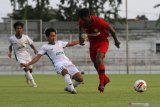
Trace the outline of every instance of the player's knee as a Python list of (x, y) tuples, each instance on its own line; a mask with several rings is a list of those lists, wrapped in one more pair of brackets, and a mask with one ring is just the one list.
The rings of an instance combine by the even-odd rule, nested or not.
[(77, 73), (73, 76), (73, 80), (74, 79), (79, 82), (83, 82), (83, 75), (82, 77), (81, 73), (77, 72), (79, 73)]
[(83, 78), (80, 78), (76, 80), (79, 82), (83, 82)]
[(63, 76), (69, 73), (68, 72), (66, 69), (65, 69), (63, 69), (61, 73)]
[(101, 64), (103, 61), (101, 58), (97, 58), (96, 60), (96, 64), (97, 66)]
[(83, 77), (82, 76), (78, 79), (80, 81), (78, 82), (83, 82)]
[(80, 76), (75, 79), (75, 80), (79, 82), (83, 82), (83, 78), (84, 77)]
[(99, 65), (102, 63), (103, 63), (104, 58), (104, 54), (100, 53), (102, 54), (98, 54), (96, 57), (96, 64)]

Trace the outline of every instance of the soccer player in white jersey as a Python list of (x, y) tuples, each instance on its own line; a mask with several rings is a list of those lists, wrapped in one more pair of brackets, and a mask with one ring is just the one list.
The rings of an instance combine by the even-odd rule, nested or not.
[[(65, 83), (67, 84), (67, 88), (66, 86), (65, 91), (67, 91), (73, 94), (75, 94), (77, 93), (75, 89), (82, 81), (83, 83), (83, 79), (82, 75), (76, 67), (69, 59), (65, 54), (64, 52), (64, 48), (66, 47), (73, 46), (79, 44), (79, 40), (70, 42), (66, 42), (58, 40), (58, 41), (56, 40), (57, 34), (56, 35), (56, 30), (52, 28), (49, 28), (45, 30), (45, 34), (47, 38), (48, 42), (48, 43), (43, 45), (40, 49), (37, 55), (33, 58), (31, 62), (24, 64), (21, 65), (25, 66), (29, 66), (35, 63), (40, 59), (42, 55), (47, 55), (54, 65), (55, 69), (55, 71), (59, 74), (60, 74), (64, 77)], [(72, 80), (73, 79), (76, 81), (72, 82)]]
[[(13, 48), (16, 60), (20, 63), (28, 63), (32, 59), (30, 54), (27, 50), (27, 45), (31, 45), (30, 46), (33, 50), (36, 55), (37, 53), (38, 52), (33, 44), (33, 42), (30, 38), (29, 36), (23, 34), (23, 23), (19, 22), (15, 22), (17, 23), (14, 23), (13, 27), (14, 27), (16, 33), (14, 34), (16, 35), (12, 35), (9, 40), (10, 42), (8, 57), (11, 58), (12, 56), (12, 48)], [(32, 66), (27, 66), (29, 67), (22, 67), (24, 70), (25, 71), (25, 75), (27, 83), (31, 82), (29, 83), (31, 83), (33, 87), (37, 87), (37, 86), (31, 73), (32, 73)]]

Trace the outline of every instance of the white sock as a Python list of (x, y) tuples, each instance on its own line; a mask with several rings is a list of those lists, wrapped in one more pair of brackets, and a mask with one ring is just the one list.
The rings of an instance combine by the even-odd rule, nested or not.
[(32, 85), (35, 85), (36, 84), (32, 75), (28, 70), (26, 73), (27, 78), (31, 81)]
[(65, 74), (67, 75), (64, 75), (64, 79), (66, 84), (67, 84), (68, 89), (72, 91), (73, 89), (74, 91), (74, 87), (71, 79), (69, 74)]
[(82, 82), (74, 81), (73, 86), (76, 87)]

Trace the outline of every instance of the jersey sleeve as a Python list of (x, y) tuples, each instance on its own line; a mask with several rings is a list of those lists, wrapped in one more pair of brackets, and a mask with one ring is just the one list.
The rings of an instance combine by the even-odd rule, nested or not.
[(109, 24), (109, 23), (104, 20), (105, 19), (99, 18), (100, 26), (105, 29), (108, 29), (110, 25)]
[(29, 45), (32, 45), (33, 44), (33, 40), (28, 36), (27, 35), (27, 40)]
[(46, 55), (46, 51), (45, 46), (42, 46), (38, 52), (38, 54), (44, 55), (45, 53)]
[(69, 42), (59, 41), (58, 40), (59, 43), (63, 48), (66, 47), (66, 46), (68, 43)]

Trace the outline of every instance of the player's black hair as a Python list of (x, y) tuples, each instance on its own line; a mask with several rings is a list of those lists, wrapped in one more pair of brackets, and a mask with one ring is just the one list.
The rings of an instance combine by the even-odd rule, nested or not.
[(23, 29), (24, 24), (22, 22), (16, 21), (18, 22), (15, 22), (13, 26), (14, 28), (15, 30), (17, 26), (21, 26)]
[(50, 32), (54, 32), (57, 33), (56, 30), (57, 29), (51, 28), (47, 28), (44, 32), (47, 38), (48, 36), (49, 38)]
[(81, 9), (80, 9), (78, 13), (78, 15), (80, 18), (85, 17), (90, 15), (90, 13), (89, 9), (85, 8)]

